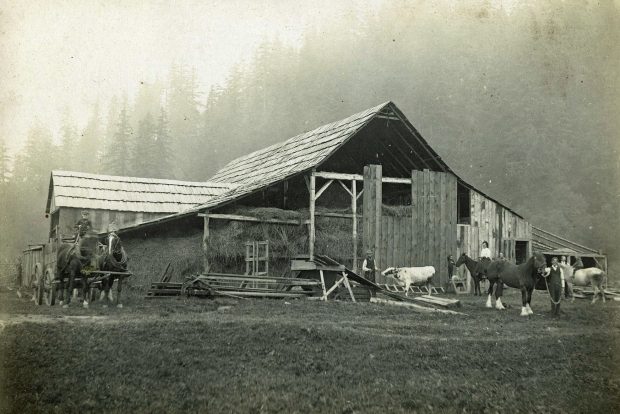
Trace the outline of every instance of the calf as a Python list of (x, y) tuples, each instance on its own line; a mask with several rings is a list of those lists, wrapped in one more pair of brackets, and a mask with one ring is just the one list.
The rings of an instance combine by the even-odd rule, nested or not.
[(405, 267), (397, 268), (389, 267), (381, 273), (385, 276), (390, 275), (404, 284), (406, 296), (408, 294), (410, 286), (419, 286), (426, 285), (430, 296), (432, 292), (431, 280), (435, 273), (435, 268), (432, 266), (424, 266), (422, 267)]

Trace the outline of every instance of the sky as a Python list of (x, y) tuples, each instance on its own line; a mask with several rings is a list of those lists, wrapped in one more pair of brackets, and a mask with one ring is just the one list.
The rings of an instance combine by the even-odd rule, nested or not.
[(62, 119), (67, 116), (83, 127), (95, 102), (105, 105), (112, 96), (127, 93), (131, 99), (141, 82), (167, 78), (169, 67), (175, 63), (195, 68), (200, 84), (206, 92), (212, 84), (222, 84), (233, 66), (249, 60), (262, 39), (277, 37), (290, 46), (300, 45), (305, 28), (322, 28), (345, 15), (378, 8), (382, 0), (336, 2), (321, 0), (311, 2), (282, 0), (166, 1), (0, 0), (0, 132), (12, 152), (18, 150), (25, 140), (30, 127), (38, 122), (50, 129), (57, 139)]

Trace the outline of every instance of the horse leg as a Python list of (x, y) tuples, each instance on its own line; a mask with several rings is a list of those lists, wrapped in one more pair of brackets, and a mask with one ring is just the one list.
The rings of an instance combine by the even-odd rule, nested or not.
[(533, 310), (531, 308), (531, 300), (534, 287), (527, 289), (527, 305), (526, 305), (529, 316), (530, 315), (534, 314)]
[(83, 307), (88, 309), (89, 305), (89, 286), (88, 281), (86, 276), (82, 276), (82, 285), (83, 303)]
[(476, 296), (480, 294), (480, 282), (478, 276), (479, 275), (472, 275), (472, 277), (474, 284), (474, 296)]
[(599, 285), (599, 291), (601, 295), (602, 301), (604, 303), (606, 302), (605, 293), (604, 285), (602, 279)]
[(497, 282), (496, 295), (496, 301), (495, 308), (498, 310), (505, 310), (505, 308), (502, 303), (501, 298), (503, 291), (503, 284), (501, 280)]
[(65, 288), (64, 279), (63, 275), (61, 273), (59, 276), (59, 284), (58, 288), (59, 294), (59, 305), (62, 306), (64, 305)]
[(122, 308), (123, 306), (121, 302), (120, 301), (122, 289), (122, 280), (123, 280), (120, 276), (117, 281), (117, 289), (116, 304), (118, 308)]
[(521, 316), (528, 316), (529, 314), (527, 308), (527, 289), (524, 287), (521, 288), (522, 300), (522, 305)]
[(493, 307), (492, 302), (493, 289), (494, 285), (494, 281), (490, 280), (489, 283), (489, 287), (487, 292), (488, 296), (487, 300), (486, 305), (487, 308), (491, 308)]
[(598, 299), (598, 290), (596, 284), (592, 283), (593, 293), (593, 299), (591, 303), (592, 304), (594, 304)]

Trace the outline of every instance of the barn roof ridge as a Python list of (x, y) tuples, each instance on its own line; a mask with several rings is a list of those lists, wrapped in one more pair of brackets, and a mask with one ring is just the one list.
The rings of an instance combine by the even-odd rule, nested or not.
[(120, 176), (101, 174), (81, 172), (65, 170), (52, 170), (52, 176), (61, 177), (67, 177), (89, 179), (100, 181), (125, 182), (130, 183), (153, 184), (188, 186), (204, 187), (205, 185), (224, 187), (230, 187), (229, 183), (222, 182), (206, 181), (189, 181), (166, 179), (146, 177)]
[(53, 170), (51, 174), (46, 209), (46, 213), (50, 213), (61, 207), (157, 213), (177, 213), (189, 207), (205, 202), (210, 199), (239, 185), (221, 182), (215, 183), (210, 181), (198, 182), (151, 178), (118, 176), (59, 170)]

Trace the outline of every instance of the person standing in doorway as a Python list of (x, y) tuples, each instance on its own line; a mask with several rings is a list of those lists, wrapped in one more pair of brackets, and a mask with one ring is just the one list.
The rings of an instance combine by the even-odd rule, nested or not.
[(374, 258), (373, 251), (369, 249), (366, 253), (366, 257), (362, 264), (362, 267), (364, 278), (373, 282), (375, 282), (375, 272), (380, 270), (376, 265)]

